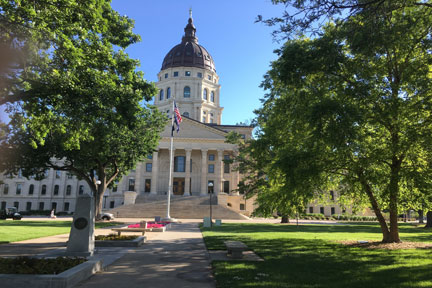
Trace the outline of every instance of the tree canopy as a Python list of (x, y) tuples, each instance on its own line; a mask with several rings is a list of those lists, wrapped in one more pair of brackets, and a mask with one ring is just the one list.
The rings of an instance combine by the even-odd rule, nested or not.
[[(356, 13), (328, 23), (315, 38), (300, 37), (294, 40), (288, 40), (278, 52), (278, 57), (265, 77), (263, 86), (268, 92), (263, 102), (263, 107), (257, 111), (257, 122), (260, 128), (258, 135), (259, 147), (272, 153), (271, 169), (277, 169), (283, 179), (283, 193), (310, 195), (311, 191), (324, 191), (337, 188), (341, 193), (368, 199), (381, 225), (384, 242), (400, 242), (396, 217), (406, 202), (416, 206), (431, 187), (432, 130), (431, 119), (432, 97), (431, 90), (431, 47), (432, 12), (427, 1), (421, 1), (423, 5), (417, 5), (419, 1), (326, 1), (331, 4), (346, 3), (368, 4), (367, 9), (360, 5)], [(321, 9), (313, 5), (322, 1), (294, 1), (311, 9)], [(390, 211), (390, 225), (386, 223), (382, 213), (383, 208)]]

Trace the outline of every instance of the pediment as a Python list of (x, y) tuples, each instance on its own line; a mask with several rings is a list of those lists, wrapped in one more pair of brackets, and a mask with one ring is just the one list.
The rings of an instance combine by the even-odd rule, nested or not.
[[(180, 125), (180, 130), (178, 134), (175, 130), (174, 133), (174, 138), (200, 139), (225, 140), (226, 134), (227, 136), (227, 132), (209, 126), (197, 121), (184, 117), (182, 122)], [(161, 134), (161, 138), (167, 138), (171, 137), (171, 123), (170, 121)]]

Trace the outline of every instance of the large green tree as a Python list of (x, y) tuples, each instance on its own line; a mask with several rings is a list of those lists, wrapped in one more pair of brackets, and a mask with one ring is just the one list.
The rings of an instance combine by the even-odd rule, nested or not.
[[(400, 242), (397, 219), (401, 209), (401, 198), (414, 203), (431, 189), (432, 132), (431, 55), (432, 10), (427, 5), (401, 5), (402, 1), (370, 1), (368, 8), (328, 24), (317, 37), (310, 39), (304, 37), (286, 42), (278, 52), (279, 59), (272, 63), (272, 68), (266, 76), (263, 85), (269, 92), (258, 114), (258, 122), (261, 128), (258, 140), (264, 143), (264, 149), (272, 151), (274, 159), (272, 165), (277, 166), (285, 178), (286, 190), (303, 190), (313, 188), (318, 191), (336, 187), (343, 193), (367, 198), (380, 223), (383, 235), (383, 242)], [(389, 210), (390, 218), (388, 224), (382, 213), (384, 209)], [(403, 1), (410, 4), (415, 1)]]
[(11, 117), (8, 136), (1, 144), (1, 168), (11, 171), (21, 169), (25, 176), (35, 175), (41, 177), (46, 168), (69, 171), (88, 183), (95, 197), (96, 210), (100, 212), (104, 191), (115, 179), (135, 167), (136, 163), (150, 153), (155, 148), (166, 119), (157, 109), (146, 104), (157, 91), (154, 85), (145, 81), (142, 72), (137, 71), (138, 61), (130, 58), (123, 50), (140, 39), (133, 31), (133, 21), (125, 16), (121, 16), (110, 7), (110, 1), (98, 0), (91, 1), (61, 0), (57, 1), (1, 1), (0, 19), (3, 47), (18, 57), (11, 57), (11, 61), (1, 67), (2, 90), (0, 95), (1, 103), (9, 103), (8, 110)]

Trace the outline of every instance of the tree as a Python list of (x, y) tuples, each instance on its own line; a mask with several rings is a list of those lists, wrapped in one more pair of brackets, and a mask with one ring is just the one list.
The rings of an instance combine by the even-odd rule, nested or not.
[[(427, 194), (431, 187), (431, 163), (432, 149), (431, 142), (432, 124), (429, 117), (432, 106), (430, 72), (432, 58), (429, 52), (431, 48), (432, 10), (426, 5), (409, 5), (395, 8), (400, 2), (379, 1), (352, 15), (327, 25), (315, 39), (302, 38), (287, 41), (278, 52), (279, 59), (272, 63), (272, 68), (265, 77), (263, 87), (269, 91), (264, 100), (263, 107), (257, 111), (260, 130), (259, 140), (266, 144), (263, 149), (270, 149), (274, 156), (273, 165), (282, 171), (287, 190), (302, 190), (307, 193), (304, 188), (324, 191), (330, 187), (339, 189), (342, 194), (350, 194), (357, 197), (367, 197), (379, 221), (383, 235), (383, 242), (400, 242), (397, 220), (402, 198), (410, 199), (409, 194), (413, 192)], [(388, 209), (390, 213), (389, 226), (384, 218), (382, 209)]]
[(9, 133), (1, 145), (2, 157), (0, 167), (11, 172), (21, 168), (24, 176), (42, 177), (46, 167), (73, 173), (88, 183), (95, 198), (96, 213), (100, 213), (104, 191), (116, 178), (134, 168), (137, 162), (153, 151), (157, 145), (160, 133), (166, 122), (166, 117), (154, 107), (141, 102), (150, 100), (157, 92), (154, 85), (143, 80), (143, 73), (136, 70), (139, 62), (129, 57), (123, 50), (140, 39), (132, 32), (133, 21), (125, 16), (121, 16), (110, 7), (110, 1), (83, 1), (65, 0), (54, 2), (2, 2), (1, 13), (2, 32), (6, 31), (10, 45), (17, 42), (19, 50), (28, 52), (29, 65), (13, 62), (12, 70), (6, 68), (6, 74), (2, 74), (8, 81), (0, 97), (5, 102), (14, 103), (8, 107), (11, 117)]

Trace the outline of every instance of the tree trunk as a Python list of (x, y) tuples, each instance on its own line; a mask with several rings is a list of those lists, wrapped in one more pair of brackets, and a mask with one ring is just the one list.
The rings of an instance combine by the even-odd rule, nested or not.
[[(399, 185), (399, 173), (401, 165), (401, 161), (395, 156), (393, 156), (392, 160), (390, 180), (389, 187), (390, 201), (389, 205), (390, 219), (390, 231), (389, 238), (382, 242), (391, 243), (397, 243), (401, 242), (399, 237), (398, 224), (398, 207)], [(396, 137), (398, 136), (393, 136)]]
[(424, 214), (422, 209), (420, 209), (419, 211), (418, 209), (419, 219), (419, 223), (424, 223), (424, 219), (422, 218), (424, 218)]
[(424, 227), (428, 228), (432, 228), (432, 211), (428, 211), (426, 215), (427, 221), (426, 226)]
[(97, 220), (101, 220), (101, 216), (103, 205), (103, 201), (104, 191), (106, 190), (107, 186), (104, 182), (106, 181), (104, 181), (99, 185), (98, 186), (98, 190), (95, 194), (95, 219)]
[(289, 223), (289, 217), (287, 216), (282, 216), (281, 219), (281, 223)]

